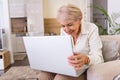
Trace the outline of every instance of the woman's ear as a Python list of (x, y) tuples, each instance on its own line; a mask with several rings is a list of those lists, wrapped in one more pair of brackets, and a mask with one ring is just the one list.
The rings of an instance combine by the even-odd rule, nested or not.
[(82, 16), (79, 16), (79, 20), (81, 21), (82, 20)]
[(81, 24), (82, 16), (79, 16), (78, 19)]

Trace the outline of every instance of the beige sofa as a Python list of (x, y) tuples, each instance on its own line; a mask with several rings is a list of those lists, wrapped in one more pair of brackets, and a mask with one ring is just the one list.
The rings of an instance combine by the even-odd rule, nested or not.
[[(118, 59), (119, 59), (119, 55), (116, 53), (119, 52), (120, 54), (120, 35), (110, 35), (112, 36), (108, 35), (110, 36), (106, 35), (108, 36), (101, 36), (101, 37), (103, 44), (103, 49), (104, 47), (103, 51), (104, 49), (103, 54), (103, 56), (106, 62), (102, 63), (103, 64), (98, 64), (90, 67), (87, 71), (87, 80), (113, 80), (113, 79), (116, 75), (120, 74), (120, 60), (115, 60)], [(118, 57), (112, 58), (108, 58), (112, 56), (109, 55), (116, 56)], [(108, 49), (108, 46), (110, 50), (105, 50)], [(108, 51), (108, 53), (104, 52), (107, 51)], [(112, 53), (109, 53), (110, 52)], [(116, 55), (113, 55), (114, 54)], [(108, 59), (105, 59), (106, 58)]]
[[(120, 73), (120, 60), (115, 60), (119, 58), (118, 51), (120, 54), (120, 35), (113, 35), (111, 36), (101, 36), (101, 37), (103, 44), (103, 52), (104, 58), (106, 62), (105, 62), (101, 64), (94, 65), (88, 68), (87, 72), (86, 72), (84, 76), (83, 74), (80, 80), (113, 80), (113, 79), (116, 75)], [(4, 74), (0, 77), (0, 80), (16, 80), (26, 78), (39, 78), (40, 73), (39, 72), (41, 71), (31, 69), (29, 66), (18, 66), (20, 67), (16, 66), (18, 67), (13, 67), (11, 68)]]

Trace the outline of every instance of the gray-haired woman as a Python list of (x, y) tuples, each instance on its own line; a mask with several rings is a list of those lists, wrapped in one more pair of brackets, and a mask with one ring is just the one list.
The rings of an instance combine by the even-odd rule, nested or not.
[(70, 56), (68, 56), (68, 63), (72, 66), (77, 70), (82, 70), (83, 73), (78, 77), (74, 77), (53, 73), (41, 71), (41, 73), (40, 80), (84, 80), (85, 78), (85, 72), (87, 68), (91, 65), (98, 64), (98, 63), (102, 63), (103, 61), (102, 50), (101, 52), (102, 45), (101, 40), (98, 33), (98, 29), (96, 25), (92, 23), (86, 22), (82, 22), (82, 13), (80, 9), (73, 5), (67, 4), (69, 5), (65, 5), (59, 8), (58, 12), (57, 17), (58, 22), (60, 23), (62, 27), (61, 28), (61, 35), (68, 35), (72, 36), (74, 45), (74, 54)]

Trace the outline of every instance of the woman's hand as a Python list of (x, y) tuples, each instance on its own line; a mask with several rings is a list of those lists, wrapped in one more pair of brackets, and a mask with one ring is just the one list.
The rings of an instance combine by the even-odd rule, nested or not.
[(69, 57), (68, 56), (68, 60), (69, 64), (73, 66), (76, 70), (80, 70), (84, 64), (89, 64), (89, 57), (84, 54), (78, 53), (73, 53), (75, 54)]

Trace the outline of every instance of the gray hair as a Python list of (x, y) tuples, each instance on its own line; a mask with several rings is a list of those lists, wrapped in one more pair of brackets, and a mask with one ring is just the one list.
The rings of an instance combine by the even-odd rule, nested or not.
[(59, 8), (57, 16), (58, 22), (60, 20), (64, 21), (69, 20), (75, 20), (80, 19), (81, 21), (82, 17), (82, 13), (80, 9), (73, 5), (69, 4), (67, 5), (63, 5), (63, 6)]

